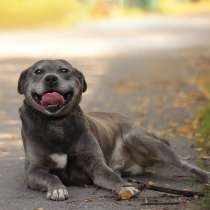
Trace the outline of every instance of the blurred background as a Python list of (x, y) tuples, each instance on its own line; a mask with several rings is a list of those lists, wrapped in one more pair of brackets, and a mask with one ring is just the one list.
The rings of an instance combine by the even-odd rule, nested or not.
[(185, 14), (203, 12), (208, 12), (210, 9), (210, 4), (209, 0), (105, 0), (57, 0), (48, 0), (44, 1), (38, 0), (37, 1), (33, 0), (12, 0), (8, 1), (4, 0), (1, 0), (0, 17), (0, 26), (10, 29), (12, 28), (23, 27), (21, 28), (29, 27), (49, 25), (64, 25), (68, 26), (82, 21), (86, 19), (90, 19), (108, 17), (112, 17), (121, 16), (146, 14), (150, 12), (160, 13), (177, 14)]
[[(81, 106), (86, 111), (104, 111), (117, 112), (127, 115), (132, 118), (135, 123), (159, 135), (168, 139), (179, 154), (186, 157), (189, 161), (207, 169), (208, 165), (210, 146), (210, 107), (209, 103), (210, 89), (210, 0), (76, 0), (0, 0), (0, 168), (0, 203), (1, 209), (19, 210), (37, 208), (37, 198), (43, 208), (49, 209), (49, 204), (42, 195), (28, 190), (22, 182), (24, 157), (20, 135), (20, 125), (18, 110), (23, 98), (17, 94), (16, 88), (19, 75), (22, 71), (39, 59), (51, 59), (62, 58), (66, 59), (84, 73), (88, 84), (88, 90), (84, 95)], [(89, 189), (81, 190), (73, 187), (76, 201), (67, 204), (73, 208), (99, 209), (119, 209), (119, 204), (121, 209), (139, 209), (139, 199), (132, 201), (132, 206), (128, 203), (114, 204), (112, 198), (107, 197), (101, 198), (106, 192), (99, 190), (94, 195), (94, 190)], [(159, 178), (154, 181), (160, 184), (180, 188), (201, 189), (198, 186), (176, 176), (175, 180), (165, 181)], [(168, 209), (186, 209), (186, 200), (177, 200), (178, 204), (174, 206), (169, 205)], [(164, 198), (150, 192), (140, 197), (151, 199), (155, 197), (168, 202), (171, 198)], [(210, 199), (205, 199), (199, 206), (202, 210), (209, 209)], [(66, 204), (53, 204), (53, 209), (64, 209)], [(85, 200), (89, 196), (94, 196), (93, 201), (88, 204)], [(196, 210), (200, 209), (196, 205)]]

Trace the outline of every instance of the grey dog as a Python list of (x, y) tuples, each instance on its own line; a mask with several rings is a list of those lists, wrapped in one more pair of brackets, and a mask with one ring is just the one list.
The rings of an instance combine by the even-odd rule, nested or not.
[(82, 97), (82, 93), (86, 91), (87, 85), (83, 74), (65, 60), (42, 60), (37, 62), (21, 73), (18, 83), (18, 92), (24, 95), (24, 101), (19, 111), (22, 122), (22, 136), (25, 153), (25, 167), (27, 183), (31, 189), (43, 191), (47, 192), (47, 199), (56, 200), (63, 200), (68, 199), (69, 194), (65, 186), (74, 185), (94, 184), (105, 189), (111, 190), (118, 194), (123, 199), (127, 199), (138, 194), (138, 189), (134, 186), (123, 179), (120, 175), (125, 173), (135, 175), (142, 173), (147, 168), (158, 164), (171, 165), (186, 171), (196, 176), (202, 181), (207, 182), (209, 178), (209, 172), (204, 171), (182, 160), (175, 154), (167, 143), (154, 135), (134, 126), (132, 122), (120, 114), (99, 112), (84, 114), (79, 105)]

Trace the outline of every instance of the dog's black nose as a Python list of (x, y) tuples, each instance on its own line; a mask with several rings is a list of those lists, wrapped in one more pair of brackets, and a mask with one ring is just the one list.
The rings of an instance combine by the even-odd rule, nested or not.
[(49, 85), (53, 85), (57, 84), (58, 80), (57, 76), (55, 75), (50, 74), (52, 75), (47, 75), (44, 79), (46, 84)]

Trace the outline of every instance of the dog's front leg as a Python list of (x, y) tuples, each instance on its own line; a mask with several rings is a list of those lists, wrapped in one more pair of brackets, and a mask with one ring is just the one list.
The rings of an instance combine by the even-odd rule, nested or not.
[(67, 190), (65, 186), (64, 186), (59, 178), (55, 175), (49, 173), (47, 169), (39, 167), (34, 166), (30, 166), (26, 173), (28, 185), (31, 189), (43, 191), (47, 191), (47, 199), (53, 200), (60, 201), (68, 199), (69, 195)]
[(87, 143), (88, 141), (88, 145), (82, 141), (81, 142), (82, 147), (86, 146), (84, 147), (86, 148), (79, 148), (86, 152), (80, 152), (81, 154), (79, 162), (89, 175), (92, 179), (93, 183), (98, 186), (105, 189), (111, 190), (117, 193), (121, 199), (130, 199), (130, 198), (135, 196), (139, 191), (139, 190), (124, 180), (109, 167), (106, 163), (101, 149), (98, 142), (97, 141), (93, 136), (89, 135), (85, 136), (82, 137), (84, 138)]
[(100, 187), (111, 190), (117, 193), (120, 199), (129, 199), (132, 197), (133, 197), (139, 193), (139, 190), (136, 188), (131, 184), (125, 181), (117, 174), (110, 168), (104, 163), (100, 161), (99, 163), (95, 165), (93, 172), (93, 180), (94, 184)]

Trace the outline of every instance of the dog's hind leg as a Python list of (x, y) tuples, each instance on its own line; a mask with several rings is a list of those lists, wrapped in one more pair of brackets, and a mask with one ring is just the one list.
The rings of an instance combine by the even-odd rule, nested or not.
[(172, 149), (169, 144), (167, 144), (165, 140), (158, 137), (143, 130), (139, 129), (133, 129), (123, 136), (124, 138), (125, 148), (127, 152), (127, 154), (134, 162), (139, 164), (142, 167), (150, 167), (155, 164), (162, 164), (166, 166), (173, 166), (189, 173), (197, 177), (200, 181), (204, 182), (208, 182), (208, 181), (210, 177), (210, 172), (205, 171), (195, 166), (188, 163), (180, 158)]
[(173, 161), (172, 163), (169, 159), (169, 163), (170, 163), (175, 166), (175, 167), (183, 170), (187, 172), (188, 172), (196, 177), (202, 182), (207, 183), (210, 179), (210, 172), (206, 171), (201, 169), (196, 166), (189, 163), (184, 160), (183, 160), (176, 155), (175, 154), (175, 159), (173, 156), (171, 160)]
[(164, 157), (162, 156), (159, 148), (160, 148), (162, 144), (166, 144), (157, 139), (140, 128), (135, 128), (125, 133), (123, 133), (122, 137), (124, 148), (123, 148), (125, 160), (125, 167), (124, 171), (129, 172), (133, 175), (137, 175), (137, 166), (139, 166), (139, 172), (144, 172), (145, 169), (152, 166), (156, 164), (159, 164), (164, 162)]

